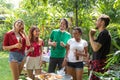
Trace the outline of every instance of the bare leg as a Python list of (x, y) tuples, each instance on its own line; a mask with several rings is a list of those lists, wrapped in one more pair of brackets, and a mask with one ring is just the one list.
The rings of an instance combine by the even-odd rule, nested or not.
[(78, 69), (80, 70), (76, 70), (76, 80), (82, 80), (83, 70), (84, 69)]
[(33, 80), (34, 80), (33, 70), (32, 69), (28, 69), (27, 72), (29, 78)]
[(25, 63), (24, 59), (19, 65), (19, 75), (22, 71), (24, 66), (24, 61)]
[(75, 69), (67, 66), (66, 69), (67, 74), (71, 75), (73, 78), (73, 80), (76, 80), (76, 76)]
[(9, 64), (12, 72), (13, 80), (18, 80), (19, 78), (19, 64), (17, 62), (13, 61), (11, 62), (9, 63), (11, 64)]
[[(41, 74), (41, 69), (36, 69), (35, 71), (35, 75), (37, 75)], [(39, 80), (39, 79), (35, 77), (35, 80)]]

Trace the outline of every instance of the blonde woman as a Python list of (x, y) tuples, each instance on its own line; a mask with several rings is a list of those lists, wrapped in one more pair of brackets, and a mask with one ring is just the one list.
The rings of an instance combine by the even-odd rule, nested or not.
[(9, 52), (9, 61), (12, 74), (13, 78), (13, 80), (18, 80), (19, 78), (19, 76), (23, 68), (24, 63), (25, 51), (26, 44), (27, 46), (30, 45), (29, 41), (24, 31), (24, 22), (22, 20), (18, 20), (14, 22), (14, 25), (12, 30), (7, 32), (4, 36), (3, 44), (3, 48), (4, 50), (8, 50)]

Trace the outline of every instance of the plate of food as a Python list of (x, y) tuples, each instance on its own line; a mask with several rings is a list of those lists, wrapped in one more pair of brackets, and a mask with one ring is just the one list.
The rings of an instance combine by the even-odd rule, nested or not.
[(38, 79), (43, 80), (62, 80), (63, 76), (61, 75), (56, 74), (52, 73), (45, 73), (43, 74), (37, 75)]

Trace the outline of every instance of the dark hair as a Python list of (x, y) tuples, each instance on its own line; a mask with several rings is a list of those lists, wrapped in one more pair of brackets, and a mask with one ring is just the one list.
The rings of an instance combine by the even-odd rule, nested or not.
[(63, 18), (60, 20), (60, 21), (64, 20), (66, 24), (66, 30), (68, 27), (68, 23), (67, 19)]
[(72, 30), (78, 30), (79, 33), (82, 34), (82, 31), (80, 27), (76, 27)]
[(108, 26), (110, 21), (110, 17), (104, 14), (102, 15), (101, 15), (99, 19), (100, 19), (105, 22), (105, 25), (103, 26), (107, 27)]
[(39, 37), (37, 37), (34, 41), (34, 37), (33, 34), (34, 30), (38, 29), (38, 30), (40, 29), (36, 26), (34, 25), (30, 28), (29, 32), (29, 36), (30, 42), (37, 41), (38, 42), (39, 41)]

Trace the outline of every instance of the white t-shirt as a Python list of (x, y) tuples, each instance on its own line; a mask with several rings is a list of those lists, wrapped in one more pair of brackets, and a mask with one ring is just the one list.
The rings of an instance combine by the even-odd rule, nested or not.
[(68, 40), (67, 44), (71, 46), (70, 47), (68, 54), (68, 60), (67, 58), (68, 62), (78, 62), (83, 61), (83, 56), (79, 56), (79, 60), (76, 60), (75, 54), (76, 48), (78, 51), (82, 51), (84, 54), (84, 48), (88, 46), (88, 44), (86, 40), (81, 39), (80, 42), (78, 42), (73, 38), (72, 38)]

